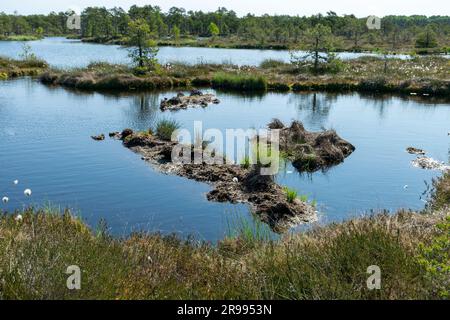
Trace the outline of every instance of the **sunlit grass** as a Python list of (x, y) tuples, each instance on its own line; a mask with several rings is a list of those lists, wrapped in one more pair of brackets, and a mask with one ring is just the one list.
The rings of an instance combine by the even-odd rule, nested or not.
[(237, 90), (244, 91), (265, 91), (267, 88), (267, 81), (265, 77), (256, 75), (246, 74), (236, 74), (221, 72), (215, 74), (212, 81), (213, 87), (223, 89)]
[(181, 127), (181, 125), (175, 120), (164, 119), (159, 121), (156, 125), (156, 134), (160, 139), (167, 140), (171, 140), (172, 135), (175, 131)]

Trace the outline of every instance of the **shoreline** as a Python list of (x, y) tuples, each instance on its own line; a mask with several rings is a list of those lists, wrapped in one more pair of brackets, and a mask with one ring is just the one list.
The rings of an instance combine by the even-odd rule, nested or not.
[[(228, 42), (219, 42), (195, 41), (197, 40), (176, 42), (172, 40), (157, 39), (156, 43), (158, 47), (171, 47), (175, 48), (179, 47), (200, 48), (223, 49), (263, 50), (284, 51), (290, 51), (295, 44), (271, 43), (262, 45), (251, 43), (242, 43), (242, 41)], [(55, 35), (40, 37), (32, 35), (24, 35), (22, 36), (16, 36), (0, 38), (0, 41), (23, 42), (44, 40), (46, 38), (64, 38), (68, 40), (78, 40), (84, 43), (111, 45), (115, 45), (127, 47), (128, 45), (127, 41), (121, 38), (115, 39), (104, 39), (82, 38), (78, 36), (66, 35)], [(450, 56), (450, 51), (446, 51), (441, 48), (417, 48), (413, 46), (399, 49), (389, 49), (388, 52), (391, 57), (406, 55), (410, 56), (415, 55), (423, 57), (435, 57)], [(338, 53), (350, 53), (375, 54), (382, 55), (379, 51), (380, 47), (361, 47), (357, 49), (350, 47), (344, 47), (340, 48), (334, 48), (333, 52)], [(306, 50), (304, 47), (299, 50)]]
[(88, 92), (97, 92), (134, 93), (150, 91), (184, 90), (199, 89), (214, 89), (219, 91), (254, 94), (275, 93), (292, 93), (315, 92), (340, 93), (385, 94), (396, 94), (404, 97), (409, 96), (413, 98), (419, 96), (441, 98), (450, 98), (450, 80), (433, 80), (432, 83), (424, 81), (413, 82), (409, 81), (396, 82), (387, 81), (383, 78), (358, 81), (347, 80), (341, 81), (312, 81), (308, 80), (294, 83), (284, 82), (268, 82), (266, 89), (260, 90), (234, 89), (216, 85), (211, 78), (200, 78), (184, 79), (165, 77), (142, 78), (131, 75), (125, 75), (104, 77), (90, 77), (89, 82), (85, 82), (79, 77), (66, 74), (43, 73), (39, 76), (39, 80), (43, 85), (58, 86)]
[[(213, 42), (205, 40), (186, 39), (178, 41), (172, 40), (157, 39), (156, 42), (159, 47), (182, 47), (205, 48), (230, 49), (270, 50), (281, 51), (287, 51), (291, 50), (295, 43), (278, 43), (256, 44), (239, 40), (233, 41), (225, 41)], [(440, 48), (417, 48), (413, 46), (396, 49), (389, 50), (391, 55), (409, 55), (413, 52), (420, 56), (447, 55), (450, 53)], [(76, 39), (82, 42), (109, 45), (116, 45), (127, 46), (127, 42), (126, 38), (113, 38), (65, 37), (68, 39)], [(333, 49), (337, 53), (375, 53), (381, 49), (377, 46), (363, 47), (355, 49), (350, 46)]]
[(23, 60), (18, 60), (0, 57), (0, 81), (5, 80), (28, 76), (32, 76), (36, 77), (42, 75), (49, 67), (47, 63), (43, 61), (37, 59)]

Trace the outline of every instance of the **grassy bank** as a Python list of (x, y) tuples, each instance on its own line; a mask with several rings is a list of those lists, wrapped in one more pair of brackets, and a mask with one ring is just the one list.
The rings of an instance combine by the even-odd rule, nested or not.
[(43, 38), (35, 35), (13, 35), (11, 36), (0, 36), (0, 41), (35, 41), (40, 40)]
[(218, 89), (226, 89), (238, 91), (266, 91), (268, 86), (266, 77), (260, 76), (256, 76), (249, 74), (236, 74), (223, 72), (219, 72), (214, 75), (211, 83), (213, 88)]
[[(243, 231), (214, 245), (192, 241), (181, 241), (174, 237), (166, 237), (156, 234), (136, 234), (124, 239), (111, 238), (103, 226), (92, 231), (82, 222), (67, 211), (63, 214), (50, 210), (29, 210), (11, 215), (2, 215), (0, 219), (0, 298), (7, 299), (254, 299), (438, 299), (448, 297), (450, 287), (448, 270), (449, 266), (450, 220), (445, 218), (449, 213), (446, 202), (432, 213), (401, 212), (395, 215), (380, 215), (314, 229), (306, 233), (287, 236), (277, 242)], [(80, 266), (82, 272), (81, 291), (66, 289), (66, 268), (72, 265)], [(379, 266), (382, 272), (381, 290), (367, 290), (367, 268), (374, 265)], [(447, 175), (442, 181), (450, 180)]]
[(35, 59), (25, 60), (17, 60), (6, 58), (0, 57), (0, 80), (5, 80), (11, 78), (19, 77), (24, 76), (36, 76), (42, 74), (48, 67), (47, 63), (43, 61)]
[(332, 69), (319, 73), (311, 72), (311, 66), (307, 64), (295, 65), (274, 60), (264, 61), (259, 67), (239, 66), (228, 64), (204, 64), (190, 65), (179, 63), (159, 67), (146, 75), (135, 75), (132, 68), (120, 65), (110, 65), (103, 63), (95, 63), (86, 68), (68, 71), (60, 71), (56, 70), (46, 73), (41, 79), (43, 83), (59, 85), (73, 88), (89, 90), (114, 90), (129, 91), (136, 90), (208, 87), (245, 92), (254, 91), (332, 91), (336, 92), (349, 91), (384, 93), (417, 94), (421, 95), (450, 96), (450, 80), (448, 76), (450, 69), (450, 61), (444, 58), (436, 57), (425, 57), (408, 60), (365, 57), (353, 60), (336, 62)]

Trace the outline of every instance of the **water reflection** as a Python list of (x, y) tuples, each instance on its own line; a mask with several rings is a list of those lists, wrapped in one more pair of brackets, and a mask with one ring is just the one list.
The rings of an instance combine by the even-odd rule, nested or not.
[(291, 104), (295, 105), (298, 111), (298, 119), (302, 119), (303, 122), (310, 124), (312, 123), (317, 128), (325, 128), (325, 125), (328, 119), (332, 104), (337, 100), (337, 94), (329, 93), (321, 94), (315, 93), (310, 94), (294, 94), (290, 95), (288, 102)]
[(155, 125), (159, 110), (159, 95), (151, 94), (140, 94), (133, 97), (132, 98), (131, 108), (130, 109), (136, 112), (130, 116), (135, 116), (134, 122), (145, 124), (150, 128)]
[[(440, 172), (420, 170), (409, 165), (414, 157), (405, 152), (406, 147), (413, 146), (426, 150), (428, 155), (440, 161), (450, 161), (449, 129), (450, 117), (450, 104), (440, 104), (430, 100), (406, 99), (400, 96), (372, 96), (356, 94), (329, 94), (319, 93), (248, 95), (210, 91), (217, 94), (222, 104), (201, 108), (192, 108), (175, 113), (159, 111), (159, 102), (165, 96), (173, 96), (177, 92), (129, 94), (124, 95), (81, 92), (43, 86), (29, 79), (0, 82), (0, 185), (18, 179), (33, 190), (32, 203), (40, 204), (50, 201), (58, 205), (76, 208), (93, 226), (100, 218), (105, 218), (115, 233), (142, 229), (169, 233), (178, 231), (185, 235), (195, 233), (208, 240), (217, 240), (223, 236), (228, 226), (224, 223), (226, 212), (238, 211), (248, 218), (248, 206), (212, 203), (208, 202), (205, 195), (211, 190), (209, 186), (178, 177), (161, 174), (152, 169), (135, 154), (126, 149), (117, 141), (93, 142), (90, 135), (118, 131), (127, 127), (138, 130), (148, 129), (160, 118), (174, 118), (186, 128), (192, 128), (194, 121), (202, 120), (204, 129), (251, 128), (263, 128), (275, 117), (288, 124), (294, 119), (302, 121), (308, 130), (335, 129), (340, 136), (355, 145), (356, 150), (344, 163), (325, 172), (310, 174), (297, 174), (290, 164), (285, 165), (277, 178), (279, 183), (290, 187), (318, 202), (325, 221), (338, 221), (375, 209), (388, 209), (392, 211), (402, 207), (421, 209), (424, 204), (419, 195), (425, 190), (424, 180), (429, 182)], [(14, 189), (8, 196), (12, 199), (24, 194)], [(6, 209), (15, 209), (11, 200)]]
[[(59, 37), (52, 37), (37, 41), (29, 41), (28, 43), (37, 56), (51, 63), (53, 67), (64, 68), (83, 67), (87, 65), (91, 62), (100, 60), (112, 63), (130, 63), (128, 52), (125, 47), (114, 45), (107, 45), (82, 42), (79, 40), (72, 40)], [(286, 50), (263, 50), (241, 49), (200, 48), (192, 47), (161, 47), (158, 54), (158, 58), (162, 63), (173, 62), (181, 62), (190, 64), (207, 63), (231, 63), (239, 65), (249, 65), (256, 66), (266, 59), (275, 59), (290, 62), (290, 53)], [(22, 50), (22, 43), (19, 41), (0, 41), (0, 51), (4, 56), (18, 58)], [(374, 54), (343, 52), (337, 55), (343, 59), (353, 59), (357, 57)], [(395, 57), (407, 58), (407, 56), (398, 55)]]

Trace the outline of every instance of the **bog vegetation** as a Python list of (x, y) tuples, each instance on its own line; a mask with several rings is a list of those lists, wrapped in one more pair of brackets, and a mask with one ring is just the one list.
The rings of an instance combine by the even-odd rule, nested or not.
[[(67, 211), (61, 212), (51, 209), (29, 209), (11, 214), (3, 213), (0, 218), (0, 298), (5, 299), (387, 299), (448, 299), (450, 292), (450, 202), (433, 201), (433, 208), (421, 213), (401, 212), (394, 215), (382, 214), (317, 228), (305, 233), (287, 235), (278, 240), (271, 240), (261, 224), (254, 228), (246, 224), (232, 223), (234, 232), (215, 245), (193, 240), (182, 240), (174, 236), (140, 233), (119, 239), (110, 236), (104, 222), (91, 231), (84, 222)], [(81, 268), (81, 290), (68, 290), (66, 269), (73, 264)], [(369, 290), (367, 286), (368, 266), (379, 266), (382, 271), (381, 290)], [(448, 199), (448, 174), (435, 183), (437, 199)]]

